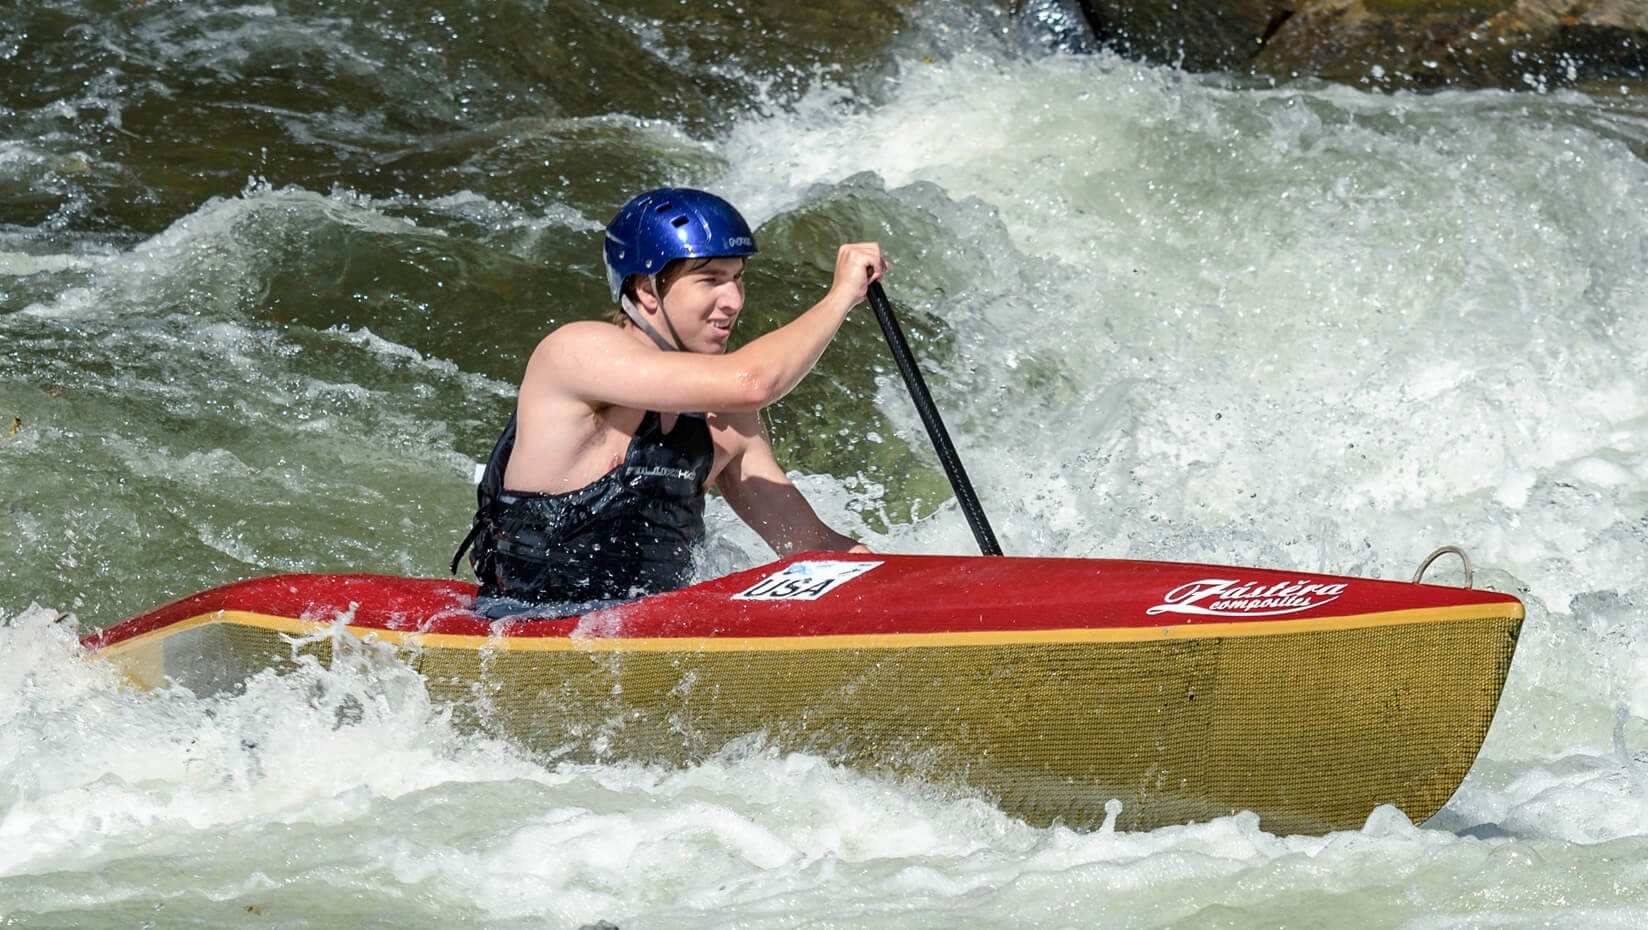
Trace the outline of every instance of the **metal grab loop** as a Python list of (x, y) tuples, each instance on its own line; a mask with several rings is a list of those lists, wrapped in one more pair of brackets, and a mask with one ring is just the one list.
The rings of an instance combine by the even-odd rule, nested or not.
[(1438, 548), (1427, 557), (1418, 568), (1412, 581), (1416, 584), (1420, 582), (1426, 571), (1438, 557), (1450, 553), (1458, 555), (1463, 564), (1465, 576), (1464, 588), (1472, 589), (1473, 573), (1472, 566), (1469, 558), (1463, 549), (1457, 546), (1450, 545)]

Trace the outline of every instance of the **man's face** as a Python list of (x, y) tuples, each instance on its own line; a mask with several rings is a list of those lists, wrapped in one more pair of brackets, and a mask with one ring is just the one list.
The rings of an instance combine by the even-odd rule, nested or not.
[(745, 261), (742, 257), (723, 257), (714, 259), (684, 272), (671, 283), (664, 298), (665, 308), (688, 351), (714, 354), (724, 352), (734, 323), (742, 308), (744, 300), (743, 276)]

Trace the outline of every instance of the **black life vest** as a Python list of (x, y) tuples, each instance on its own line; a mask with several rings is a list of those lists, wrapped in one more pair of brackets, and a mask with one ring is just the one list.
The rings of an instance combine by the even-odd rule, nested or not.
[(669, 433), (662, 432), (659, 412), (647, 411), (619, 465), (586, 487), (560, 494), (507, 490), (502, 481), (514, 445), (517, 419), (513, 414), (494, 447), (477, 488), (478, 507), (471, 530), (453, 558), (452, 571), (471, 542), (470, 562), (480, 584), (480, 595), (540, 603), (575, 602), (633, 598), (681, 587), (691, 579), (693, 547), (706, 535), (703, 518), (705, 484), (713, 464), (714, 448), (704, 415), (681, 413)]

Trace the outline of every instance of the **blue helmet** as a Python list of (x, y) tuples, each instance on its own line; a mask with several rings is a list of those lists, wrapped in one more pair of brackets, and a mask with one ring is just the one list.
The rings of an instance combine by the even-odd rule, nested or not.
[(758, 251), (750, 228), (741, 215), (724, 199), (703, 191), (684, 188), (663, 188), (640, 194), (625, 204), (605, 229), (604, 262), (614, 302), (619, 300), (625, 280), (635, 274), (657, 274), (671, 259), (702, 258), (751, 255)]

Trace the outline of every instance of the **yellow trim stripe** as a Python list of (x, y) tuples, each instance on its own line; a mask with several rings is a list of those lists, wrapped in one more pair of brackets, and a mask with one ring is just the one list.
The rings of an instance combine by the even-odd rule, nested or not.
[[(481, 636), (394, 631), (346, 625), (345, 629), (355, 636), (400, 645), (448, 649), (565, 652), (732, 652), (925, 648), (955, 646), (1188, 640), (1332, 631), (1420, 623), (1523, 617), (1520, 603), (1504, 602), (1378, 612), (1325, 618), (1211, 623), (1185, 623), (1146, 627), (1025, 630), (758, 637), (673, 637), (645, 638)], [(293, 635), (309, 635), (333, 624), (225, 609), (198, 615), (103, 648), (100, 653), (112, 657), (151, 641), (215, 623), (256, 627)]]

